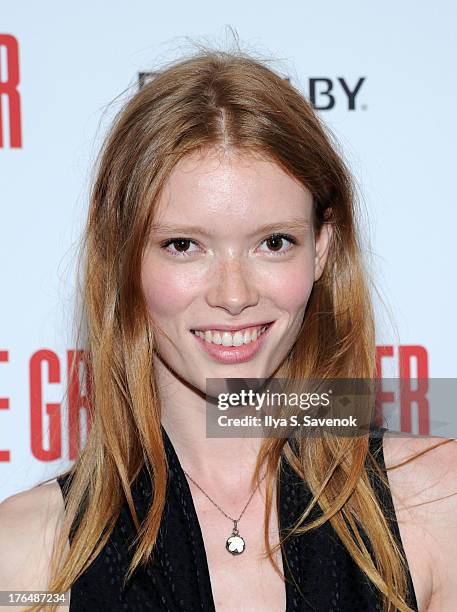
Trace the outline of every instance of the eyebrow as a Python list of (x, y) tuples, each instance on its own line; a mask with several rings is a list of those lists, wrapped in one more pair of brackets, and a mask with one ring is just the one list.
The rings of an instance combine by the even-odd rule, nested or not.
[[(301, 218), (284, 221), (280, 221), (259, 226), (256, 230), (249, 235), (250, 237), (259, 234), (285, 231), (298, 232), (308, 231), (310, 228), (310, 222)], [(194, 235), (198, 234), (207, 237), (213, 237), (214, 233), (210, 229), (195, 225), (189, 226), (185, 226), (169, 224), (152, 224), (151, 231), (157, 234), (190, 234)]]

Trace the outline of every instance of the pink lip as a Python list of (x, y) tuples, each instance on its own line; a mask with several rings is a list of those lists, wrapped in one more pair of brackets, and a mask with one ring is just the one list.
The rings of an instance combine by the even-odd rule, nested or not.
[(243, 329), (248, 329), (254, 327), (262, 327), (267, 324), (269, 324), (273, 321), (260, 321), (262, 322), (240, 324), (236, 325), (232, 324), (223, 325), (225, 324), (218, 325), (220, 324), (209, 324), (203, 327), (193, 328), (193, 331), (219, 330), (224, 331), (237, 331)]
[(212, 358), (221, 363), (228, 364), (234, 364), (248, 361), (253, 358), (262, 347), (268, 334), (274, 323), (273, 321), (269, 326), (259, 337), (257, 340), (246, 345), (244, 344), (237, 347), (228, 347), (207, 342), (195, 334), (192, 334), (195, 339), (199, 344)]

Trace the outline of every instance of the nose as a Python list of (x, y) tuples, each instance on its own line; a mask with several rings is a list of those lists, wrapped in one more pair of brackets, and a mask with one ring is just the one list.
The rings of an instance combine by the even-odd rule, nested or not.
[(211, 279), (207, 293), (206, 299), (208, 304), (213, 307), (218, 307), (226, 310), (231, 314), (235, 316), (241, 313), (245, 308), (257, 305), (259, 298), (259, 292), (255, 282), (254, 275), (247, 264), (238, 258), (231, 257), (217, 264), (211, 274)]

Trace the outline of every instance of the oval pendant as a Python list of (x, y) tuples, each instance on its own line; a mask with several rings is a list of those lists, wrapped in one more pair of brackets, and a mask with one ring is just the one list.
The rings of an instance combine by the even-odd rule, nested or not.
[(227, 551), (234, 555), (238, 555), (244, 552), (246, 544), (243, 538), (239, 535), (232, 535), (227, 539), (226, 543), (226, 547)]

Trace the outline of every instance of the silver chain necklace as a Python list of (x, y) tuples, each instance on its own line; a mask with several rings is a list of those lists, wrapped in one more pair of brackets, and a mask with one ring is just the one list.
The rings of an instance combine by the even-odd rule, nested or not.
[(253, 496), (266, 476), (266, 472), (251, 494), (238, 519), (234, 519), (224, 512), (217, 503), (212, 500), (211, 498), (185, 470), (182, 470), (185, 474), (199, 489), (220, 512), (227, 518), (234, 523), (232, 533), (228, 538), (225, 546), (227, 551), (233, 555), (238, 555), (244, 552), (246, 545), (244, 538), (239, 535), (238, 524), (242, 517)]

